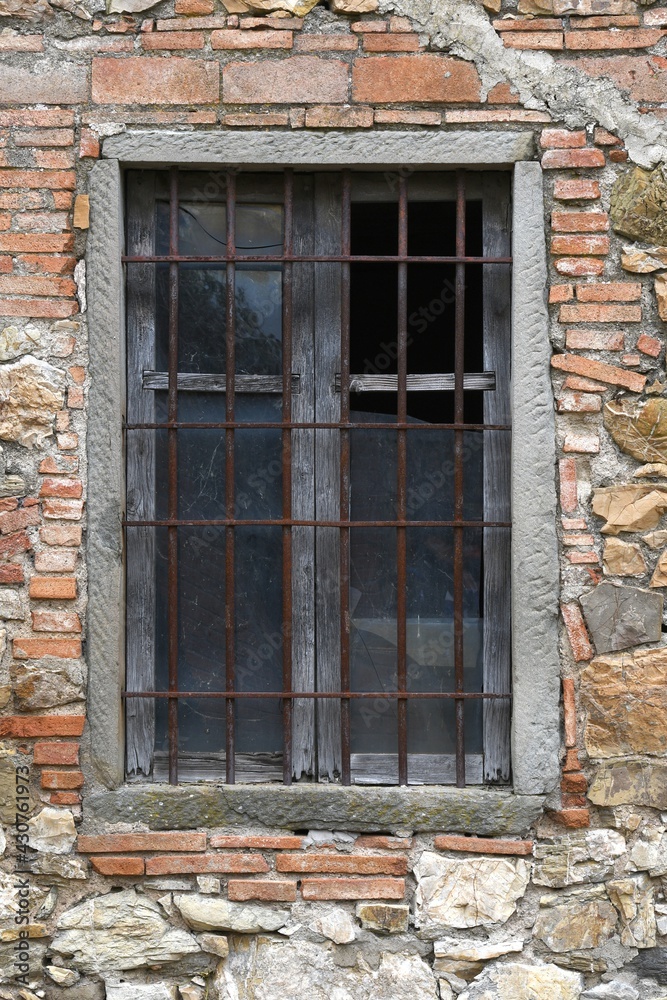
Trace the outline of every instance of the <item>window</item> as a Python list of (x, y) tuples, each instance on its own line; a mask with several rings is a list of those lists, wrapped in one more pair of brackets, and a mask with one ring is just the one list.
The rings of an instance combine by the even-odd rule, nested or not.
[[(156, 810), (169, 828), (215, 822), (234, 826), (252, 815), (269, 824), (334, 829), (383, 829), (396, 825), (417, 830), (454, 829), (493, 833), (522, 833), (537, 815), (546, 794), (558, 786), (559, 720), (558, 599), (554, 417), (549, 371), (550, 350), (545, 293), (546, 267), (543, 180), (531, 132), (438, 131), (313, 133), (233, 131), (186, 133), (128, 129), (124, 134), (104, 139), (102, 157), (90, 173), (91, 224), (87, 252), (89, 349), (92, 376), (87, 444), (88, 459), (87, 556), (89, 585), (86, 654), (89, 666), (89, 723), (95, 786), (87, 794), (90, 815), (124, 816), (153, 824)], [(126, 780), (126, 753), (131, 741), (125, 726), (123, 688), (141, 689), (126, 659), (125, 614), (127, 584), (123, 521), (137, 514), (125, 505), (127, 483), (123, 418), (129, 424), (125, 394), (127, 323), (124, 256), (128, 250), (124, 229), (127, 170), (163, 168), (172, 163), (184, 170), (220, 171), (223, 164), (242, 167), (242, 173), (295, 167), (295, 172), (341, 171), (349, 164), (395, 177), (407, 171), (448, 173), (466, 163), (471, 171), (506, 171), (512, 179), (512, 367), (511, 390), (512, 432), (512, 657), (511, 782), (486, 787), (391, 788), (296, 781), (288, 789), (278, 782), (219, 786), (222, 759), (215, 760), (215, 782), (204, 787), (171, 788), (144, 780)], [(482, 370), (499, 370), (493, 361), (482, 365)], [(147, 697), (126, 700), (147, 706)], [(484, 392), (484, 399), (498, 399), (494, 392)], [(408, 760), (408, 781), (416, 780)], [(150, 690), (152, 678), (139, 681)]]
[(172, 170), (127, 173), (127, 709), (128, 771), (172, 781), (207, 778), (237, 782), (304, 779), (375, 784), (477, 784), (509, 780), (510, 658), (510, 268), (509, 175), (495, 172), (199, 172)]

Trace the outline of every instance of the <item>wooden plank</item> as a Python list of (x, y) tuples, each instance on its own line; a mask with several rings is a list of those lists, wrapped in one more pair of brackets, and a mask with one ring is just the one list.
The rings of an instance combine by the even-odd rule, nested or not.
[[(340, 395), (334, 392), (335, 374), (340, 373), (341, 307), (341, 265), (320, 263), (315, 266), (315, 420), (325, 422), (338, 422), (340, 418)], [(340, 691), (340, 543), (337, 529), (319, 527), (316, 531), (316, 652), (317, 686), (320, 691)], [(340, 472), (340, 435), (334, 430), (317, 430), (316, 435), (315, 474), (315, 494), (316, 518), (323, 520), (337, 520), (339, 516)], [(339, 174), (322, 173), (315, 175), (315, 254), (341, 254), (341, 178)], [(333, 699), (322, 699), (317, 707), (318, 776), (320, 780), (332, 780), (341, 773), (340, 703)]]
[[(408, 766), (409, 784), (414, 785), (424, 784), (443, 785), (456, 784), (456, 757), (451, 755), (408, 754)], [(377, 785), (398, 785), (398, 754), (351, 754), (352, 780), (354, 784)], [(481, 784), (483, 779), (483, 756), (466, 754), (466, 779), (469, 784)]]
[[(456, 176), (454, 171), (420, 171), (409, 167), (409, 198), (411, 202), (456, 201)], [(357, 171), (352, 174), (352, 200), (367, 202), (397, 202), (400, 177), (400, 170), (388, 169), (382, 173)], [(481, 195), (481, 180), (479, 174), (468, 174), (466, 179), (467, 199), (479, 199)]]
[[(155, 528), (128, 528), (127, 537), (126, 683), (128, 690), (152, 690), (155, 686), (155, 622), (156, 600), (155, 564)], [(142, 390), (142, 371), (155, 365), (155, 266), (150, 264), (134, 264), (127, 267), (127, 420), (134, 423), (149, 423), (155, 421), (155, 396)], [(127, 517), (131, 520), (149, 520), (155, 518), (155, 430), (127, 431)], [(128, 204), (127, 245), (129, 254), (149, 254), (154, 251), (155, 229), (155, 173), (151, 171), (133, 172), (128, 175)], [(155, 702), (151, 699), (126, 699), (126, 764), (128, 773), (150, 774), (155, 740)]]
[[(178, 761), (179, 783), (209, 781), (219, 783), (224, 782), (226, 771), (226, 753), (199, 753), (180, 751)], [(241, 784), (250, 783), (283, 782), (282, 753), (245, 754), (237, 752), (235, 759), (236, 782)], [(157, 782), (167, 782), (169, 776), (168, 755), (164, 750), (155, 753), (153, 780)]]
[[(293, 687), (295, 691), (315, 691), (315, 529), (311, 527), (293, 527), (292, 532), (292, 621)], [(312, 421), (314, 412), (315, 382), (313, 305), (314, 301), (314, 264), (293, 264), (293, 293), (292, 370), (299, 378), (299, 392), (292, 397), (292, 421)], [(315, 473), (314, 432), (310, 430), (294, 430), (292, 434), (292, 512), (296, 519), (315, 520)], [(297, 699), (293, 705), (293, 772), (296, 779), (313, 776), (315, 772), (315, 705), (313, 700)], [(296, 254), (312, 254), (314, 219), (313, 192), (315, 179), (310, 175), (296, 175), (294, 181), (294, 246)]]
[[(511, 675), (511, 533), (509, 528), (484, 529), (484, 691), (497, 693), (510, 691)], [(510, 377), (511, 365), (511, 270), (509, 265), (484, 265), (484, 367), (495, 370), (497, 378), (496, 392), (484, 394), (484, 423), (507, 424), (511, 419)], [(511, 437), (507, 431), (491, 431), (484, 433), (484, 517), (488, 520), (509, 520), (511, 465)], [(488, 173), (483, 176), (483, 251), (485, 256), (508, 256), (511, 252), (510, 174)], [(511, 706), (509, 701), (489, 700), (484, 702), (484, 781), (492, 783), (509, 782), (511, 769), (510, 746)]]
[[(207, 373), (179, 373), (177, 379), (178, 391), (226, 393), (226, 378), (224, 373), (215, 374)], [(282, 394), (282, 376), (258, 375), (249, 374), (243, 375), (235, 375), (235, 393), (263, 393)], [(148, 370), (143, 370), (143, 389), (148, 390), (159, 390), (166, 391), (168, 387), (168, 373)], [(300, 390), (300, 379), (298, 374), (293, 374), (292, 379), (292, 393), (298, 394)]]
[[(407, 390), (413, 392), (455, 391), (455, 377), (453, 373), (432, 374), (413, 374), (407, 376)], [(398, 382), (398, 375), (351, 375), (350, 392), (397, 392)], [(464, 376), (464, 390), (496, 391), (496, 375), (494, 371), (480, 373), (469, 373)], [(335, 391), (340, 393), (340, 375), (336, 374)]]

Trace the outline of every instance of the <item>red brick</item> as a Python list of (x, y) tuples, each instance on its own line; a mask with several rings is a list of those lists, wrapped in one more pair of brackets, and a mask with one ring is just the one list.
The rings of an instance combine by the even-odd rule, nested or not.
[(238, 880), (230, 879), (228, 883), (228, 898), (233, 901), (240, 901), (257, 900), (283, 902), (292, 902), (296, 900), (297, 883), (293, 881), (281, 880), (277, 881), (259, 880)]
[(551, 247), (551, 254), (605, 256), (609, 251), (610, 245), (609, 236), (585, 236), (557, 235), (552, 238)]
[(363, 20), (361, 21), (353, 22), (351, 26), (351, 30), (356, 33), (382, 32), (386, 32), (389, 26), (388, 22), (380, 20)]
[(32, 545), (28, 536), (24, 531), (20, 531), (4, 536), (0, 537), (0, 559), (6, 560), (18, 554), (31, 549)]
[(280, 872), (318, 872), (336, 874), (344, 874), (373, 875), (377, 874), (398, 875), (403, 875), (407, 873), (407, 859), (403, 857), (379, 857), (330, 854), (322, 853), (320, 854), (281, 854), (276, 857), (276, 870)]
[[(583, 552), (573, 551), (567, 553), (566, 557), (571, 564), (576, 565), (595, 565), (599, 564), (598, 554), (594, 551)], [(564, 450), (571, 451), (581, 452), (585, 449), (578, 447), (564, 447)]]
[(73, 145), (74, 137), (73, 129), (39, 129), (37, 130), (28, 130), (17, 132), (14, 137), (14, 145), (18, 147), (46, 146), (47, 147), (68, 147)]
[(302, 881), (301, 890), (304, 900), (350, 900), (403, 899), (405, 892), (405, 883), (403, 878), (307, 878)]
[(559, 31), (549, 31), (539, 32), (528, 31), (524, 32), (509, 32), (501, 34), (504, 46), (524, 50), (562, 50), (564, 46), (563, 34)]
[(82, 481), (62, 478), (58, 479), (47, 478), (43, 480), (39, 495), (43, 497), (53, 497), (77, 499), (82, 496)]
[(110, 876), (135, 876), (144, 874), (144, 861), (142, 858), (130, 857), (95, 857), (91, 859), (91, 863), (93, 870), (103, 875)]
[(627, 162), (629, 158), (629, 153), (625, 150), (613, 149), (609, 151), (608, 155), (610, 162), (616, 163)]
[(207, 854), (205, 855), (167, 855), (146, 859), (146, 873), (150, 875), (161, 874), (220, 873), (264, 873), (269, 870), (269, 866), (260, 854)]
[(593, 77), (609, 77), (620, 87), (628, 92), (633, 101), (644, 101), (660, 103), (667, 101), (667, 61), (663, 56), (642, 54), (640, 55), (624, 55), (596, 57), (580, 57), (570, 63), (578, 69)]
[(242, 112), (238, 113), (226, 114), (221, 116), (221, 124), (233, 127), (255, 127), (278, 126), (287, 126), (290, 122), (288, 113), (254, 112)]
[(248, 49), (291, 49), (293, 44), (293, 35), (291, 31), (249, 31), (228, 29), (211, 32), (211, 45), (214, 50), (223, 49), (243, 50)]
[(11, 511), (17, 509), (18, 505), (18, 500), (14, 497), (7, 497), (3, 498), (0, 498), (0, 511)]
[(578, 504), (576, 464), (575, 460), (570, 458), (566, 458), (559, 461), (560, 495), (560, 503), (563, 510), (568, 513), (576, 511)]
[(33, 715), (31, 716), (10, 716), (0, 717), (0, 738), (23, 738), (56, 736), (61, 737), (82, 735), (86, 717), (82, 715)]
[(520, 101), (517, 93), (509, 83), (500, 83), (493, 86), (487, 95), (487, 102), (497, 104), (518, 104)]
[(565, 759), (562, 765), (563, 772), (576, 772), (581, 770), (581, 766), (577, 749), (567, 749)]
[(561, 396), (557, 398), (557, 411), (560, 413), (596, 413), (601, 411), (602, 405), (600, 398), (598, 396), (584, 393), (574, 393), (569, 395)]
[(561, 150), (547, 150), (542, 157), (542, 169), (593, 168), (605, 166), (605, 157), (601, 150), (592, 148), (581, 149)]
[(564, 775), (561, 781), (561, 791), (568, 793), (585, 793), (588, 787), (588, 783), (584, 774), (580, 773), (572, 773)]
[(65, 169), (74, 166), (74, 153), (72, 149), (63, 150), (61, 149), (35, 149), (33, 154), (35, 166), (53, 169)]
[(382, 33), (374, 34), (370, 33), (363, 36), (363, 50), (371, 52), (394, 52), (401, 51), (414, 52), (420, 49), (420, 44), (419, 35), (414, 33)]
[(42, 61), (34, 66), (34, 60), (28, 56), (16, 61), (3, 60), (0, 64), (0, 105), (52, 104), (56, 105), (85, 103), (88, 98), (87, 71), (86, 66), (81, 63), (54, 61), (47, 69)]
[(282, 103), (295, 104), (345, 103), (348, 98), (348, 67), (343, 61), (331, 59), (324, 60), (314, 56), (293, 56), (280, 60), (265, 59), (258, 62), (232, 62), (225, 66), (223, 72), (223, 99), (225, 103), (243, 104)]
[[(80, 520), (83, 513), (83, 505), (82, 501), (53, 498), (45, 500), (43, 504), (43, 514), (45, 518), (53, 519)], [(70, 450), (78, 447), (78, 435), (74, 434), (57, 434), (58, 446), (66, 450)]]
[(556, 178), (554, 188), (554, 198), (564, 201), (577, 200), (596, 200), (600, 198), (601, 194), (599, 182), (594, 180), (571, 180), (560, 178)]
[(144, 33), (140, 35), (141, 45), (145, 50), (174, 50), (203, 49), (205, 41), (204, 33), (184, 31), (186, 32), (150, 33)]
[(79, 658), (81, 654), (81, 643), (80, 639), (58, 638), (15, 638), (13, 642), (14, 658), (19, 659), (37, 659), (48, 656), (59, 658)]
[(450, 103), (479, 102), (481, 86), (478, 74), (473, 64), (435, 54), (422, 54), (413, 56), (381, 57), (370, 57), (356, 61), (353, 71), (353, 96), (356, 101), (382, 104), (400, 102), (445, 102)]
[(49, 799), (50, 803), (54, 805), (78, 805), (81, 801), (81, 797), (78, 793), (74, 792), (57, 791), (51, 793)]
[(300, 35), (295, 39), (294, 48), (298, 51), (356, 51), (358, 48), (359, 40), (355, 35), (335, 34), (312, 34)]
[(410, 850), (413, 845), (413, 839), (404, 837), (381, 835), (364, 835), (358, 837), (355, 842), (355, 849)]
[(604, 271), (604, 260), (587, 257), (563, 257), (554, 262), (554, 267), (559, 274), (569, 277), (594, 276), (600, 276)]
[(585, 807), (587, 802), (586, 794), (575, 794), (562, 791), (561, 794), (561, 805), (562, 809), (575, 809), (581, 807)]
[(622, 144), (622, 140), (605, 129), (600, 127), (595, 127), (594, 134), (594, 141), (596, 145), (605, 146), (616, 146)]
[(81, 622), (79, 616), (76, 612), (71, 612), (49, 611), (39, 610), (31, 613), (33, 631), (42, 632), (53, 632), (80, 633), (82, 630)]
[(59, 526), (51, 525), (40, 527), (39, 533), (41, 541), (48, 545), (55, 546), (63, 545), (77, 547), (81, 545), (82, 537), (82, 530), (80, 526), (68, 525)]
[(571, 50), (592, 50), (601, 49), (605, 50), (647, 48), (657, 44), (663, 36), (664, 32), (656, 28), (647, 28), (632, 30), (600, 30), (592, 31), (582, 30), (566, 32), (565, 37), (566, 47)]
[(214, 0), (176, 0), (175, 7), (175, 13), (178, 15), (208, 15), (213, 14), (215, 7)]
[(410, 124), (432, 126), (439, 126), (442, 122), (442, 116), (440, 112), (399, 110), (384, 110), (380, 109), (375, 111), (375, 120), (376, 124)]
[(303, 846), (303, 838), (298, 836), (269, 836), (261, 835), (257, 836), (251, 835), (246, 836), (240, 835), (211, 835), (210, 840), (210, 847), (217, 849), (221, 848), (225, 849), (234, 848), (269, 850), (300, 850)]
[(400, 16), (391, 16), (389, 22), (389, 30), (393, 32), (413, 32), (413, 25), (411, 21), (408, 17)]
[(4, 584), (17, 583), (24, 583), (24, 575), (23, 568), (19, 565), (11, 563), (11, 564), (0, 565), (0, 583)]
[(11, 253), (55, 253), (72, 251), (74, 245), (74, 239), (73, 234), (53, 235), (9, 233), (0, 235), (0, 251), (5, 251)]
[(228, 18), (224, 15), (212, 15), (199, 17), (177, 18), (157, 19), (156, 26), (159, 31), (201, 30), (216, 29), (225, 29), (228, 24)]
[(78, 303), (71, 301), (62, 301), (42, 299), (27, 299), (13, 300), (5, 298), (2, 308), (4, 316), (16, 316), (36, 318), (66, 318), (78, 312)]
[[(593, 28), (626, 27), (634, 27), (639, 26), (640, 22), (639, 18), (635, 15), (606, 15), (600, 16), (571, 17), (570, 26), (573, 29), (587, 30)], [(606, 0), (608, 5), (610, 0)]]
[(574, 299), (574, 287), (570, 284), (552, 286), (549, 291), (549, 303), (552, 304), (567, 302)]
[(43, 788), (69, 790), (81, 788), (84, 783), (84, 777), (82, 771), (70, 771), (42, 770), (41, 779), (41, 784)]
[(40, 520), (38, 510), (34, 508), (25, 508), (7, 511), (0, 513), (0, 533), (5, 534), (9, 534), (33, 525), (39, 524)]
[[(45, 502), (44, 507), (44, 517), (57, 519), (61, 518), (77, 520), (81, 518), (83, 511), (83, 506), (81, 502), (73, 501), (62, 501), (55, 500)], [(63, 433), (56, 435), (57, 446), (61, 450), (72, 450), (77, 448), (79, 442), (77, 433)]]
[(561, 612), (566, 628), (573, 656), (576, 662), (589, 661), (593, 655), (593, 651), (589, 641), (588, 635), (579, 606), (575, 603), (561, 604)]
[(76, 258), (68, 256), (42, 255), (37, 254), (32, 254), (28, 255), (19, 255), (15, 257), (16, 264), (20, 266), (26, 271), (33, 273), (53, 273), (57, 274), (68, 273), (72, 273), (76, 264)]
[(629, 322), (634, 323), (641, 322), (642, 316), (642, 310), (640, 305), (612, 305), (593, 303), (572, 305), (561, 305), (559, 319), (561, 323), (606, 323)]
[(577, 350), (597, 350), (620, 351), (625, 350), (625, 338), (623, 333), (619, 331), (608, 333), (575, 329), (566, 331), (566, 348)]
[(0, 171), (0, 186), (7, 188), (65, 189), (73, 190), (75, 186), (75, 172), (70, 170), (29, 170), (9, 169)]
[[(569, 432), (565, 434), (563, 449), (564, 453), (573, 453), (598, 454), (600, 446), (598, 434)], [(580, 562), (597, 561), (597, 556), (595, 552), (585, 553), (570, 553), (567, 557), (574, 562)], [(585, 559), (582, 557), (586, 555)]]
[(99, 157), (100, 151), (100, 145), (99, 140), (95, 133), (89, 129), (83, 129), (81, 133), (79, 148), (79, 157), (84, 158), (88, 157), (95, 158)]
[(126, 853), (152, 851), (190, 852), (197, 851), (206, 851), (206, 833), (156, 832), (146, 833), (98, 835), (80, 835), (77, 840), (77, 850), (82, 853)]
[(554, 128), (543, 130), (540, 137), (540, 144), (543, 149), (568, 149), (585, 147), (587, 143), (587, 139), (586, 132), (582, 130), (574, 131), (563, 129)]
[(9, 110), (0, 110), (0, 127), (10, 127), (14, 126), (25, 127), (65, 127), (74, 125), (74, 111), (61, 109), (51, 110), (17, 109)]
[(435, 838), (435, 846), (437, 850), (496, 855), (526, 856), (532, 854), (533, 846), (533, 840), (511, 840), (449, 835), (440, 835)]
[(33, 763), (36, 765), (78, 765), (79, 761), (79, 742), (38, 742), (34, 744), (33, 753)]
[(658, 357), (662, 348), (662, 344), (661, 341), (644, 333), (642, 333), (638, 339), (637, 344), (637, 349), (641, 352), (654, 358)]
[(541, 123), (552, 120), (549, 115), (541, 112), (520, 109), (462, 110), (446, 110), (445, 115), (446, 123), (455, 123), (514, 122)]
[(555, 232), (578, 233), (600, 232), (609, 230), (609, 217), (606, 212), (598, 211), (554, 211), (551, 216), (552, 228)]
[(242, 29), (255, 29), (264, 30), (268, 28), (278, 30), (291, 30), (298, 31), (303, 27), (304, 23), (303, 18), (293, 17), (280, 17), (276, 16), (272, 17), (260, 16), (262, 17), (244, 17), (239, 19), (239, 24)]
[(374, 119), (373, 109), (367, 108), (324, 106), (317, 106), (306, 110), (305, 126), (315, 128), (368, 128), (372, 127)]
[(584, 808), (574, 808), (550, 812), (551, 817), (564, 826), (571, 829), (578, 829), (590, 827), (590, 813), (588, 809)]
[(83, 409), (85, 404), (85, 395), (83, 389), (76, 387), (69, 387), (67, 391), (67, 404), (70, 409)]
[(219, 68), (217, 62), (174, 57), (167, 59), (144, 57), (132, 57), (120, 59), (108, 57), (95, 57), (92, 62), (92, 98), (94, 103), (115, 105), (120, 104), (159, 105), (215, 103), (219, 100)]
[(0, 51), (18, 51), (41, 52), (44, 47), (43, 36), (36, 34), (27, 34), (5, 35), (4, 32), (0, 36)]
[(563, 678), (562, 682), (565, 746), (568, 748), (576, 747), (577, 743), (577, 725), (575, 695), (574, 680), (571, 678)]
[(611, 282), (605, 283), (577, 284), (576, 291), (578, 300), (584, 302), (620, 302), (637, 301), (641, 299), (642, 284), (633, 282)]
[(69, 218), (67, 212), (31, 212), (22, 212), (14, 214), (14, 225), (24, 231), (31, 231), (52, 232), (58, 230), (65, 230), (69, 229)]
[(562, 29), (562, 20), (555, 18), (509, 18), (497, 19), (493, 21), (493, 26), (499, 33), (533, 31), (538, 32)]
[(29, 592), (31, 598), (53, 600), (71, 600), (76, 598), (77, 594), (76, 579), (72, 578), (43, 577), (33, 576), (30, 581)]

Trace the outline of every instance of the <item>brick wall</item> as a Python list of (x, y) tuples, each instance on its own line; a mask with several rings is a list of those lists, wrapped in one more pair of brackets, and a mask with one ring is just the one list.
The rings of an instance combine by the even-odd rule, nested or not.
[[(659, 640), (649, 641), (645, 594), (665, 593), (667, 458), (664, 339), (667, 309), (667, 185), (658, 165), (667, 155), (667, 4), (653, 0), (443, 0), (441, 13), (420, 2), (276, 0), (167, 0), (132, 14), (130, 0), (113, 0), (106, 15), (90, 0), (0, 0), (0, 573), (0, 780), (5, 836), (0, 836), (0, 997), (76, 1000), (205, 1000), (331, 997), (490, 998), (660, 1000), (667, 983), (667, 761), (667, 658)], [(533, 129), (546, 183), (545, 224), (550, 257), (548, 296), (557, 441), (562, 590), (562, 783), (532, 828), (505, 839), (460, 835), (460, 825), (423, 834), (388, 827), (369, 833), (233, 827), (164, 830), (158, 808), (154, 830), (125, 816), (114, 824), (89, 815), (85, 796), (95, 790), (86, 720), (86, 425), (89, 370), (85, 270), (89, 172), (107, 136), (126, 128), (309, 130), (502, 130)], [(17, 922), (22, 859), (30, 870), (29, 925)], [(30, 951), (27, 972), (13, 966), (13, 952)], [(29, 816), (30, 849), (22, 831)]]

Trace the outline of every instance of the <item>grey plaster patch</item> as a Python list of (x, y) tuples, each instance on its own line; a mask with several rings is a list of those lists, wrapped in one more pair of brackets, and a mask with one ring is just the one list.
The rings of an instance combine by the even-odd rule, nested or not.
[(547, 271), (543, 208), (542, 171), (538, 163), (517, 163), (514, 176), (513, 267), (513, 350), (512, 517), (515, 528), (512, 541), (513, 618), (513, 720), (512, 753), (515, 790), (528, 794), (539, 794), (551, 791), (558, 783), (559, 725), (558, 587), (559, 573), (556, 531), (555, 426), (549, 370), (550, 349), (546, 300)]
[(366, 832), (394, 830), (473, 832), (480, 835), (521, 834), (527, 831), (542, 810), (543, 798), (487, 789), (440, 787), (401, 787), (383, 788), (305, 784), (288, 786), (272, 785), (203, 787), (199, 786), (137, 785), (110, 792), (91, 794), (86, 801), (86, 819), (91, 832), (99, 822), (145, 823), (151, 829), (188, 829), (210, 827), (253, 827), (291, 830), (313, 828)]
[(123, 781), (123, 729), (121, 696), (124, 642), (122, 609), (124, 604), (121, 525), (124, 489), (122, 427), (122, 374), (124, 370), (123, 330), (124, 302), (120, 258), (122, 251), (122, 210), (120, 169), (115, 161), (96, 163), (90, 174), (91, 224), (88, 239), (90, 346), (91, 386), (87, 442), (89, 477), (88, 510), (88, 602), (89, 720), (91, 731), (93, 761), (98, 777), (112, 787)]
[(607, 77), (594, 78), (545, 52), (527, 51), (505, 48), (482, 5), (471, 0), (380, 0), (380, 13), (393, 13), (409, 17), (416, 29), (428, 36), (432, 45), (475, 64), (486, 92), (498, 82), (510, 82), (519, 94), (521, 102), (526, 108), (549, 111), (555, 120), (577, 128), (590, 122), (598, 123), (624, 139), (631, 158), (640, 165), (651, 166), (667, 158), (664, 124), (649, 114), (641, 114), (637, 106)]
[(518, 161), (532, 159), (536, 152), (533, 132), (387, 132), (371, 134), (330, 132), (320, 133), (262, 132), (258, 131), (189, 133), (147, 130), (126, 132), (107, 138), (103, 144), (103, 156), (134, 164), (194, 164), (224, 169), (224, 165), (241, 164), (248, 167), (260, 165), (309, 165), (317, 167), (360, 165), (393, 166), (411, 164), (422, 166), (507, 166)]
[(580, 599), (586, 623), (598, 653), (617, 651), (650, 642), (659, 642), (661, 638), (663, 599), (662, 594), (633, 587), (622, 587), (609, 582), (600, 584)]

